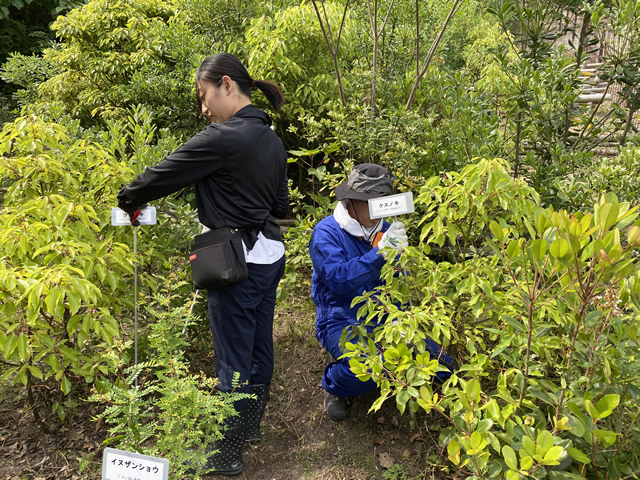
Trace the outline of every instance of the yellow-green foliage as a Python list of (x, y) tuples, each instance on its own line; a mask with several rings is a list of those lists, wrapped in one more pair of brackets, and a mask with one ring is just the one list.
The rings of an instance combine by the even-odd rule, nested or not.
[[(503, 478), (511, 480), (527, 477), (559, 479), (596, 478), (626, 478), (640, 469), (638, 388), (640, 319), (640, 281), (637, 251), (640, 246), (640, 222), (637, 208), (611, 194), (603, 195), (591, 210), (575, 213), (538, 206), (538, 195), (521, 181), (512, 180), (507, 164), (499, 160), (481, 160), (477, 164), (427, 180), (416, 201), (415, 221), (422, 226), (420, 240), (382, 270), (387, 286), (364, 296), (360, 311), (366, 324), (378, 325), (369, 334), (363, 326), (353, 327), (360, 340), (346, 344), (352, 370), (363, 379), (373, 378), (379, 384), (381, 396), (371, 408), (378, 409), (384, 400), (394, 395), (399, 410), (437, 412), (452, 425), (440, 437), (458, 473), (467, 478)], [(431, 382), (439, 367), (425, 347), (425, 338), (445, 346), (456, 361), (455, 373), (438, 389)]]
[(114, 179), (131, 173), (127, 167), (114, 161), (104, 148), (86, 141), (73, 139), (63, 125), (45, 122), (35, 117), (23, 117), (5, 126), (0, 136), (0, 176), (8, 181), (0, 216), (0, 299), (2, 306), (0, 341), (2, 379), (12, 378), (29, 386), (36, 380), (54, 379), (64, 394), (70, 393), (73, 378), (84, 378), (88, 383), (112, 370), (111, 361), (103, 352), (119, 340), (120, 328), (116, 318), (126, 306), (120, 276), (132, 271), (127, 247), (115, 240), (115, 230), (110, 227), (110, 204), (114, 197)]
[[(321, 30), (316, 13), (310, 2), (275, 12), (272, 16), (264, 16), (253, 20), (246, 33), (246, 41), (244, 45), (248, 67), (254, 77), (268, 79), (280, 84), (288, 101), (287, 113), (296, 117), (301, 113), (310, 110), (320, 114), (325, 110), (328, 102), (340, 100), (333, 62)], [(325, 22), (324, 11), (326, 13), (335, 43), (342, 19), (343, 7), (330, 3), (324, 3), (324, 7), (319, 7)], [(339, 56), (341, 63), (352, 54), (349, 49), (354, 34), (349, 16), (347, 16), (340, 41)]]

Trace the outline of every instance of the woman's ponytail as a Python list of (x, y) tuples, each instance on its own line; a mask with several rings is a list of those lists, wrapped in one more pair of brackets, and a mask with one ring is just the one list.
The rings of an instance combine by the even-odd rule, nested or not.
[(257, 80), (253, 79), (251, 85), (261, 90), (274, 109), (276, 113), (278, 113), (286, 101), (281, 89), (278, 85), (272, 82), (264, 80)]
[(246, 96), (251, 97), (251, 88), (255, 87), (261, 90), (273, 107), (276, 113), (280, 111), (286, 100), (279, 86), (272, 82), (265, 80), (256, 80), (252, 79), (242, 62), (233, 55), (226, 53), (220, 53), (206, 58), (202, 63), (196, 72), (195, 78), (196, 84), (203, 81), (208, 82), (216, 86), (220, 85), (222, 77), (226, 75), (236, 82), (241, 92)]

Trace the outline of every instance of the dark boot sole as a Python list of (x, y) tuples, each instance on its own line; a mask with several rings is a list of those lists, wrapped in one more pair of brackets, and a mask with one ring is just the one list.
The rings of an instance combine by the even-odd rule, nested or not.
[(229, 470), (213, 470), (208, 473), (204, 474), (197, 470), (193, 468), (189, 468), (186, 472), (189, 474), (194, 475), (197, 473), (200, 475), (216, 475), (233, 476), (238, 475), (244, 471), (244, 465), (243, 465), (235, 469)]
[(225, 471), (219, 470), (215, 470), (207, 474), (208, 475), (216, 475), (233, 476), (238, 475), (243, 472), (244, 468), (244, 466), (242, 466), (237, 469), (231, 470), (223, 470)]

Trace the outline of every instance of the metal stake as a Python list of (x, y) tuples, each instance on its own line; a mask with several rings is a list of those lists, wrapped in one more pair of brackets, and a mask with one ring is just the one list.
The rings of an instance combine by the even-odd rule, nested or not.
[[(133, 225), (134, 229), (133, 248), (134, 255), (136, 259), (134, 262), (134, 367), (137, 367), (138, 351), (138, 274), (137, 251), (137, 241), (138, 225)], [(132, 222), (128, 213), (117, 207), (113, 207), (111, 211), (111, 224), (114, 226), (131, 226)], [(156, 222), (156, 211), (155, 207), (144, 207), (140, 209), (137, 219), (139, 225), (154, 225)], [(136, 388), (138, 385), (138, 376), (136, 375), (134, 379)]]
[[(137, 235), (138, 227), (134, 225), (134, 237), (133, 241), (134, 255), (136, 257), (136, 261), (134, 263), (134, 366), (137, 366), (138, 350), (138, 280), (137, 246)], [(138, 378), (137, 373), (134, 380), (136, 388), (138, 385)]]

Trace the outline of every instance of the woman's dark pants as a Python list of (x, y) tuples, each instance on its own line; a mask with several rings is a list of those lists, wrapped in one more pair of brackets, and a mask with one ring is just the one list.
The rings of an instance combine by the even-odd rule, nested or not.
[[(232, 389), (232, 378), (235, 371), (240, 373), (240, 386), (236, 391), (246, 393), (250, 393), (250, 386), (260, 384), (269, 385), (272, 377), (274, 364), (273, 351), (273, 321), (276, 298), (276, 290), (285, 268), (285, 256), (270, 265), (247, 263), (249, 275), (247, 279), (225, 287), (208, 290), (209, 316), (213, 342), (213, 347), (216, 358), (215, 375), (219, 378), (218, 391), (229, 393)], [(245, 410), (249, 401), (245, 399), (235, 402), (236, 411)]]

